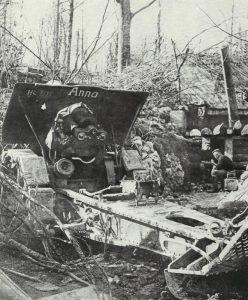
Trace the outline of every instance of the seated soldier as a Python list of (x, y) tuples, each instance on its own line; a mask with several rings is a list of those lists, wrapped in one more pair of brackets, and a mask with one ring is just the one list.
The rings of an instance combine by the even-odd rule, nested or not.
[(218, 192), (218, 182), (221, 182), (222, 188), (224, 187), (224, 180), (227, 176), (227, 172), (232, 171), (234, 171), (234, 164), (232, 160), (227, 156), (222, 154), (220, 150), (218, 149), (216, 149), (212, 151), (213, 155), (217, 162), (217, 163), (212, 162), (214, 164), (211, 174), (213, 181), (213, 192)]

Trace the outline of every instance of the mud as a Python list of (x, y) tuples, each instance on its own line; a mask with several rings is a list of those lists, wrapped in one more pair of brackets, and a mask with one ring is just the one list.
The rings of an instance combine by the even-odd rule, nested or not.
[[(134, 251), (134, 249), (128, 248), (123, 249), (119, 248), (109, 249), (107, 259), (102, 253), (93, 255), (94, 259), (106, 272), (111, 289), (113, 299), (124, 300), (134, 300), (138, 299), (151, 300), (173, 300), (177, 299), (171, 294), (166, 285), (164, 270), (168, 264), (168, 260), (155, 256), (143, 251)], [(180, 284), (176, 287), (178, 291), (183, 290), (182, 299), (203, 300), (234, 300), (247, 299), (248, 293), (246, 288), (248, 283), (248, 271), (240, 271), (228, 274), (205, 279), (197, 277), (184, 279), (180, 278)], [(29, 295), (34, 299), (82, 287), (82, 285), (74, 281), (68, 276), (44, 269), (31, 263), (22, 257), (17, 253), (3, 247), (0, 253), (0, 266), (16, 270), (28, 275), (38, 277), (44, 283), (48, 282), (59, 288), (54, 291), (41, 291), (36, 289), (34, 283), (11, 274), (6, 273)], [(88, 270), (94, 275), (96, 287), (100, 294), (108, 293), (106, 278), (104, 278), (94, 262), (87, 264)], [(92, 247), (95, 253), (101, 252), (102, 248), (93, 244)], [(77, 272), (82, 278), (87, 279), (87, 276), (82, 276), (82, 272)]]
[[(165, 265), (160, 258), (152, 259), (149, 254), (144, 255), (139, 253), (133, 254), (133, 249), (123, 250), (110, 252), (106, 260), (102, 254), (93, 255), (97, 262), (106, 272), (111, 289), (111, 292), (114, 299), (159, 299), (161, 294), (165, 289), (165, 279), (163, 273)], [(71, 290), (82, 287), (82, 285), (74, 281), (68, 276), (42, 268), (21, 257), (19, 253), (11, 251), (4, 247), (0, 253), (0, 266), (20, 272), (27, 275), (39, 278), (44, 284), (48, 283), (57, 288), (53, 291), (50, 290), (42, 291), (36, 288), (37, 284), (33, 282), (7, 272), (5, 273), (29, 295), (34, 299)], [(106, 278), (104, 278), (95, 263), (88, 263), (87, 268), (94, 275), (96, 287), (99, 293), (108, 293)], [(87, 280), (87, 276), (83, 277), (82, 272), (75, 273), (85, 280)], [(172, 296), (165, 299), (176, 299)]]

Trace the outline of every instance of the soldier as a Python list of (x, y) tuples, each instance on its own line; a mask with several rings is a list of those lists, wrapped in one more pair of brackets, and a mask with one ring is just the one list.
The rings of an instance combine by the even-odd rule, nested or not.
[(213, 181), (213, 192), (218, 192), (218, 182), (222, 182), (221, 183), (223, 189), (224, 184), (224, 180), (227, 176), (227, 172), (232, 171), (234, 171), (234, 165), (232, 160), (227, 156), (222, 154), (220, 150), (221, 149), (216, 149), (212, 151), (212, 153), (217, 162), (216, 164), (213, 160), (212, 162), (213, 164), (213, 168), (211, 172), (212, 177)]

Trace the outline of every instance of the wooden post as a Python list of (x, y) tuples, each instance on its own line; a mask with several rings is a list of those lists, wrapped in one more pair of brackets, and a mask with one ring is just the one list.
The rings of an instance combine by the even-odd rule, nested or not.
[(26, 300), (30, 299), (31, 300), (31, 297), (30, 297), (16, 284), (1, 270), (0, 271), (0, 278), (1, 286), (0, 295), (1, 299), (23, 300)]
[(117, 69), (118, 75), (122, 73), (123, 68), (130, 65), (130, 29), (131, 25), (132, 15), (130, 8), (130, 0), (116, 0), (118, 4), (119, 8), (119, 18), (118, 23), (119, 21), (118, 38), (118, 44), (117, 65)]
[(72, 38), (73, 30), (74, 12), (74, 0), (70, 0), (69, 5), (70, 6), (69, 11), (69, 25), (68, 32), (69, 30), (68, 36), (67, 53), (67, 73), (70, 69), (71, 61), (71, 56)]
[(235, 87), (232, 75), (231, 65), (229, 53), (229, 48), (230, 47), (226, 46), (221, 49), (221, 57), (223, 70), (224, 82), (227, 99), (228, 119), (229, 128), (230, 127), (232, 128), (235, 122), (239, 120), (238, 109), (235, 92)]
[[(226, 94), (227, 99), (228, 121), (229, 128), (232, 129), (235, 122), (239, 121), (238, 107), (236, 99), (235, 88), (234, 81), (233, 80), (231, 66), (231, 62), (229, 52), (229, 46), (226, 46), (221, 49), (221, 56), (223, 71), (224, 83)], [(225, 141), (225, 155), (226, 155), (232, 159), (233, 157), (233, 139), (232, 137), (228, 137)]]
[(233, 159), (233, 138), (231, 137), (227, 137), (225, 140), (225, 153), (223, 153), (231, 159)]

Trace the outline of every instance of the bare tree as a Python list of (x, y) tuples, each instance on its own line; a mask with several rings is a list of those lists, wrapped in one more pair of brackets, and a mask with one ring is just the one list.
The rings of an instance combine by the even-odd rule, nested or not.
[(100, 45), (98, 47), (99, 42), (101, 38), (101, 34), (104, 23), (106, 19), (106, 15), (108, 8), (110, 0), (107, 0), (107, 2), (104, 10), (99, 28), (96, 36), (92, 42), (84, 51), (84, 53), (82, 53), (82, 61), (79, 67), (77, 68), (74, 67), (73, 69), (65, 80), (66, 83), (71, 82), (82, 70), (85, 65), (87, 65), (88, 62), (91, 57), (98, 51), (112, 38), (115, 33), (115, 32)]
[(79, 47), (80, 35), (79, 30), (77, 30), (76, 35), (76, 46), (75, 57), (76, 55), (75, 67), (77, 70), (78, 64), (78, 58), (80, 55)]
[(139, 13), (153, 4), (156, 0), (153, 0), (146, 5), (142, 7), (135, 12), (131, 12), (130, 4), (130, 0), (116, 0), (119, 6), (119, 20), (118, 41), (118, 73), (121, 73), (123, 68), (129, 65), (130, 65), (130, 34), (131, 22), (134, 16), (135, 16)]
[[(181, 90), (182, 92), (181, 83), (181, 70), (183, 66), (187, 59), (189, 53), (189, 49), (188, 47), (183, 55), (180, 54), (180, 55), (177, 54), (176, 43), (171, 39), (172, 44), (174, 53), (175, 61), (177, 70), (177, 74), (176, 79), (178, 83), (178, 95), (177, 99), (179, 104), (181, 104)], [(181, 58), (181, 63), (179, 60), (180, 56)]]
[(70, 70), (71, 57), (71, 53), (72, 37), (73, 20), (74, 16), (74, 0), (70, 0), (69, 18), (68, 35), (67, 55), (67, 70)]
[(59, 45), (60, 35), (60, 0), (57, 0), (56, 3), (56, 15), (55, 19), (54, 34), (54, 64), (57, 64), (59, 57), (60, 49)]
[(82, 11), (82, 19), (81, 34), (81, 55), (83, 61), (84, 58), (85, 44), (85, 40), (84, 25), (84, 15)]
[(232, 4), (232, 8), (231, 21), (231, 30), (230, 43), (232, 46), (233, 39), (233, 35), (234, 21), (234, 17), (235, 5), (234, 0), (233, 0)]
[(161, 0), (158, 0), (158, 7), (157, 24), (157, 34), (155, 42), (155, 57), (160, 55), (162, 41), (161, 30)]

